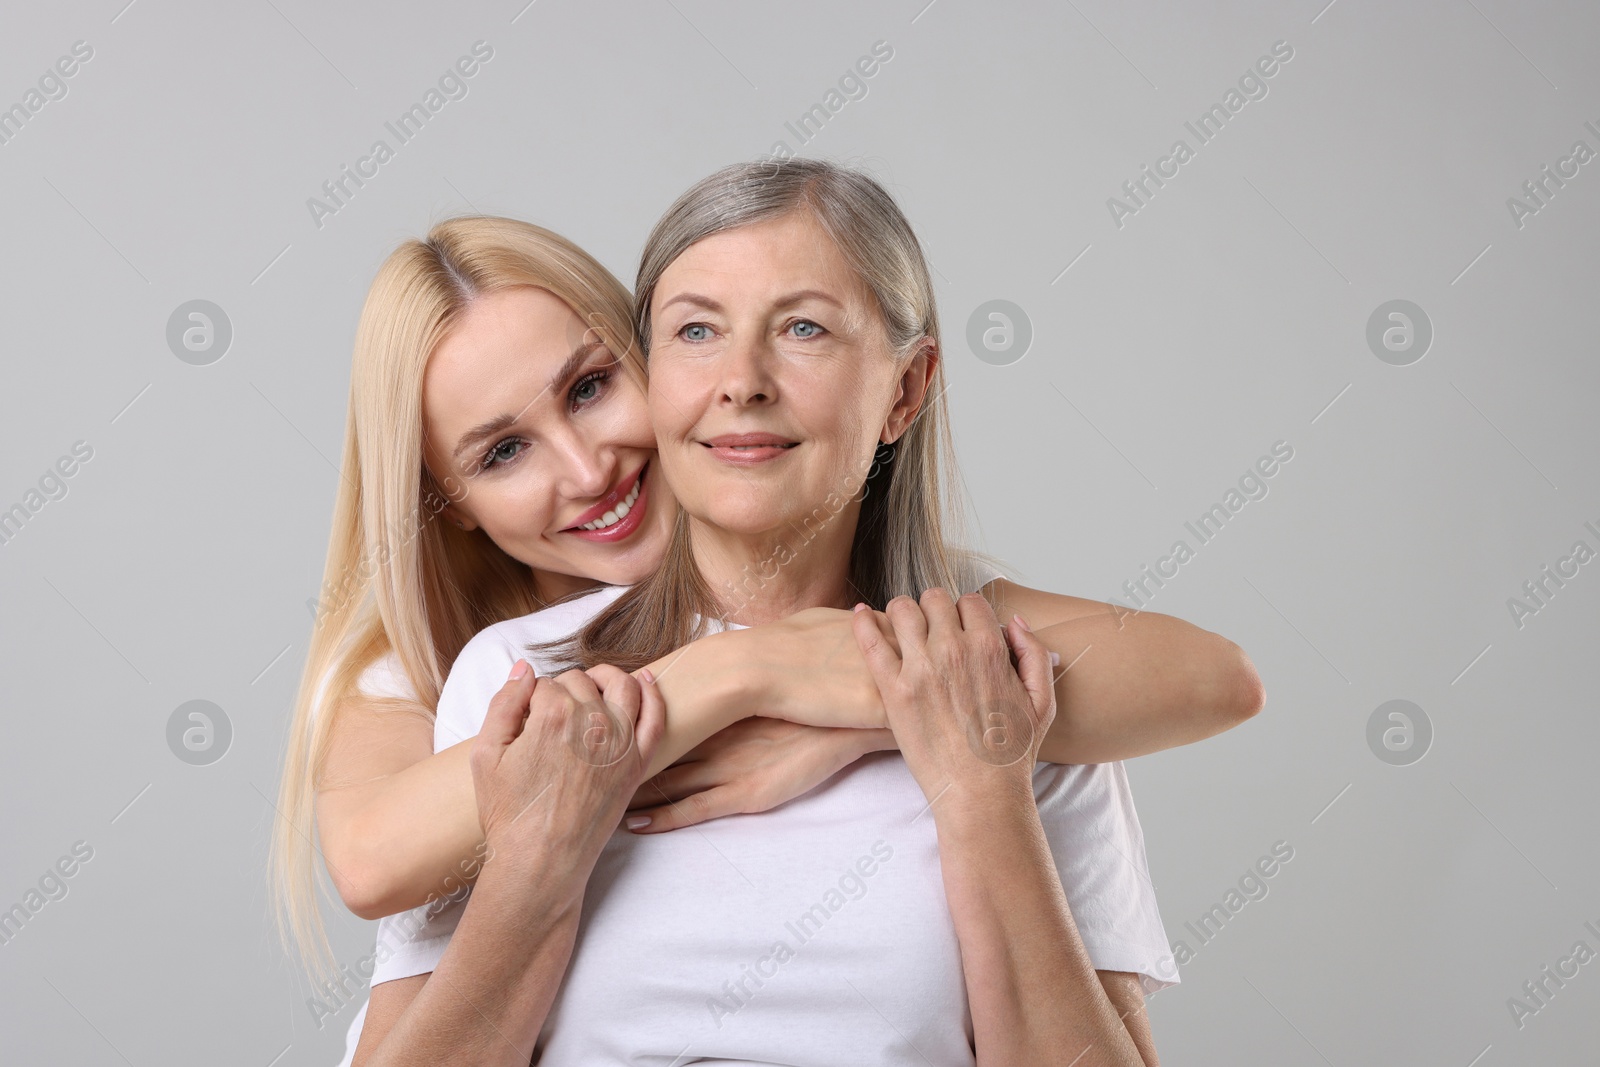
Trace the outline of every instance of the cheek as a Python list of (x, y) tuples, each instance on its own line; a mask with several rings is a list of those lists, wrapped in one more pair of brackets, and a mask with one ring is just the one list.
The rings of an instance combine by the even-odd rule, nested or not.
[(644, 389), (628, 380), (619, 387), (605, 411), (604, 428), (610, 442), (620, 447), (654, 449), (655, 435), (652, 428), (652, 411)]
[(681, 440), (694, 425), (692, 412), (695, 408), (691, 401), (688, 390), (681, 387), (682, 383), (652, 379), (647, 406), (648, 425), (653, 428), (654, 439), (664, 442)]
[(491, 539), (506, 546), (532, 542), (542, 536), (553, 518), (551, 493), (543, 479), (518, 471), (515, 477), (507, 478), (493, 486), (481, 486), (474, 491), (474, 516)]

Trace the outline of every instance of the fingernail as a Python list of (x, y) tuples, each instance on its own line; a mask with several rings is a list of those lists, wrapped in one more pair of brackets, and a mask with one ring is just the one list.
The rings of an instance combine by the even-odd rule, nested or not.
[(1032, 632), (1031, 628), (1025, 619), (1020, 614), (1014, 615), (1014, 621), (1026, 632)]
[(642, 681), (648, 685), (654, 684), (655, 678), (652, 672), (647, 667), (640, 669), (639, 674)]
[(1049, 654), (1052, 667), (1058, 667), (1060, 664), (1060, 654), (1052, 650)]
[(519, 658), (512, 666), (509, 676), (509, 680), (517, 680), (524, 676), (530, 668), (530, 664), (524, 659)]
[(858, 602), (854, 607), (853, 611), (859, 613), (859, 612), (866, 609), (867, 605), (863, 602)]
[(626, 824), (627, 828), (631, 830), (636, 830), (649, 825), (652, 821), (650, 817), (644, 816), (637, 816), (627, 819)]

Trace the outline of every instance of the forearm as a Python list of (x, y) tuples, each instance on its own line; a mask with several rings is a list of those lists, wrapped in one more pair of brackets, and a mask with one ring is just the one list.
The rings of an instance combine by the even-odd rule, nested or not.
[(1030, 793), (1019, 790), (1004, 803), (966, 801), (956, 787), (934, 807), (945, 891), (958, 938), (973, 1025), (978, 1065), (1021, 1065), (1073, 1063), (1077, 1067), (1142, 1067), (1143, 1061), (1133, 1038), (1110, 1002), (1078, 933)]
[(475, 876), (483, 838), (469, 766), (470, 742), (462, 742), (370, 783), (323, 793), (318, 800), (320, 837), (330, 873), (347, 908), (364, 919), (374, 919), (404, 911), (451, 892)]
[(1264, 697), (1252, 664), (1234, 642), (1173, 617), (1151, 613), (1120, 613), (1120, 618), (1110, 611), (1034, 628), (1037, 635), (1059, 658), (1054, 684), (1059, 711), (1040, 746), (1040, 761), (1065, 764), (1092, 764), (1127, 759), (1202, 740), (1230, 728), (1259, 711)]
[(749, 714), (746, 675), (738, 651), (747, 630), (708, 635), (648, 665), (666, 705), (666, 727), (645, 774), (647, 778), (664, 770), (708, 738)]
[[(362, 918), (374, 919), (412, 909), (474, 880), (484, 839), (468, 762), (471, 746), (469, 738), (376, 781), (325, 793), (319, 800), (319, 826), (330, 871), (345, 906)], [(652, 759), (649, 775), (661, 771), (707, 738), (743, 716), (738, 692), (744, 676), (733, 661), (737, 646), (714, 634), (650, 665), (666, 703), (667, 729)]]
[(537, 876), (539, 872), (490, 861), (436, 970), (386, 1033), (373, 1035), (381, 1041), (368, 1055), (366, 1038), (356, 1062), (365, 1067), (450, 1063), (525, 1067), (531, 1062), (537, 1038), (561, 984), (573, 950), (581, 907), (581, 888), (576, 895)]

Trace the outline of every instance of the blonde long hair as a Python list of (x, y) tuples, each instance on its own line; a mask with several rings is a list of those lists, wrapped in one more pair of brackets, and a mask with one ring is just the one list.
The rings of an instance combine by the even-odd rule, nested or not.
[[(331, 956), (317, 896), (314, 809), (334, 714), (351, 700), (431, 716), (450, 665), (466, 642), (482, 628), (539, 609), (531, 568), (508, 556), (480, 531), (465, 532), (437, 517), (447, 502), (461, 499), (465, 490), (452, 475), (437, 477), (424, 466), (423, 381), (428, 359), (474, 299), (485, 293), (526, 284), (560, 297), (635, 372), (642, 375), (627, 289), (599, 263), (567, 239), (533, 224), (491, 216), (463, 216), (440, 222), (424, 240), (407, 240), (388, 257), (374, 279), (361, 314), (354, 347), (342, 468), (314, 633), (298, 692), (282, 775), (272, 847), (272, 877), (280, 936), (317, 971), (326, 973)], [(417, 701), (370, 700), (356, 689), (362, 671), (392, 650)]]
[[(634, 296), (637, 335), (647, 351), (651, 334), (650, 302), (663, 272), (690, 246), (713, 235), (801, 211), (809, 212), (833, 239), (875, 299), (894, 359), (900, 363), (914, 355), (923, 339), (941, 340), (934, 289), (920, 242), (892, 196), (871, 176), (832, 162), (797, 158), (736, 164), (715, 172), (681, 195), (657, 223), (644, 248)], [(849, 577), (861, 599), (879, 609), (896, 596), (942, 585), (956, 596), (970, 589), (980, 555), (959, 547), (965, 506), (949, 433), (942, 345), (924, 404), (909, 428), (851, 491), (866, 491), (853, 541)], [(661, 568), (609, 605), (572, 639), (541, 646), (541, 650), (585, 667), (608, 662), (632, 671), (702, 636), (723, 609), (697, 568), (689, 542), (688, 515), (680, 510)], [(825, 522), (837, 517), (837, 509), (817, 509)]]

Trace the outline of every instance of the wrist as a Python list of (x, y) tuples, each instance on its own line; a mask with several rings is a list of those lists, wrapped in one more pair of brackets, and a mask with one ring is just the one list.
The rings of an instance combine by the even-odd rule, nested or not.
[(671, 722), (688, 717), (707, 725), (703, 736), (710, 736), (748, 716), (757, 688), (758, 669), (750, 652), (749, 637), (754, 631), (742, 630), (712, 634), (695, 641), (681, 650), (669, 662), (652, 667)]
[(774, 687), (771, 683), (774, 672), (765, 656), (766, 639), (770, 636), (770, 627), (723, 631), (701, 640), (698, 644), (706, 646), (705, 681), (708, 694), (709, 711), (719, 730), (751, 716), (783, 717), (773, 705)]
[(1042, 833), (1036, 801), (1032, 791), (1031, 777), (1025, 782), (1001, 774), (1002, 768), (985, 768), (991, 773), (954, 782), (941, 793), (931, 809), (940, 838), (986, 840), (1002, 835)]
[(587, 885), (587, 875), (594, 864), (580, 865), (569, 855), (557, 855), (548, 850), (518, 846), (496, 849), (491, 841), (489, 852), (474, 887), (472, 898), (480, 909), (527, 918), (552, 925), (579, 913)]
[(892, 730), (885, 728), (863, 728), (848, 730), (857, 750), (857, 758), (881, 751), (899, 751), (899, 744)]

